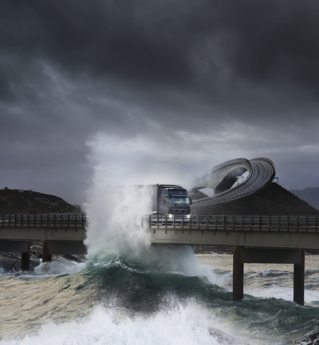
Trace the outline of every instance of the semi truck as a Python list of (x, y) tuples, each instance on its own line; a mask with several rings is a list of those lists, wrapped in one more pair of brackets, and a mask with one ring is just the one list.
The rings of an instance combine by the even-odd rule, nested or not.
[(178, 185), (170, 185), (158, 184), (153, 186), (152, 201), (152, 209), (153, 213), (164, 215), (168, 215), (170, 218), (174, 215), (190, 215), (190, 205), (192, 205), (192, 199), (188, 195), (188, 193), (186, 189)]

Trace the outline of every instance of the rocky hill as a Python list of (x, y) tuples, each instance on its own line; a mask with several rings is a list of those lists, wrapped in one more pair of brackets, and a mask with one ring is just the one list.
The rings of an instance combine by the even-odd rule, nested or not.
[[(192, 205), (192, 214), (204, 214), (227, 215), (319, 215), (319, 211), (310, 205), (276, 183), (272, 183), (259, 191), (244, 198), (226, 203), (219, 204), (208, 206), (202, 206)], [(194, 190), (189, 193), (195, 200), (204, 196), (197, 190)]]
[(300, 190), (291, 190), (290, 192), (292, 193), (301, 199), (305, 201), (312, 206), (318, 210), (319, 210), (319, 187), (316, 187), (312, 188), (308, 188)]
[(25, 190), (11, 189), (6, 188), (4, 189), (0, 189), (0, 214), (35, 214), (58, 213), (66, 213), (81, 212), (80, 207), (76, 205), (72, 205), (68, 203), (61, 198), (53, 195), (45, 194), (29, 190)]

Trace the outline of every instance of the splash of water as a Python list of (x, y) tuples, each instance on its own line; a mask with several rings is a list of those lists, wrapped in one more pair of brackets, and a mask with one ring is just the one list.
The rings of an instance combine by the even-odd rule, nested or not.
[[(105, 156), (103, 148), (109, 142), (104, 140), (100, 135), (98, 139), (89, 143), (92, 153), (91, 159), (94, 164), (94, 175), (93, 184), (88, 193), (88, 201), (85, 206), (89, 224), (85, 243), (88, 248), (89, 258), (103, 264), (107, 260), (118, 257), (125, 261), (136, 262), (142, 264), (148, 269), (179, 273), (189, 276), (205, 276), (210, 282), (222, 284), (224, 279), (218, 278), (209, 268), (198, 263), (191, 248), (186, 246), (176, 247), (155, 247), (151, 245), (149, 230), (141, 227), (141, 217), (151, 213), (151, 197), (152, 189), (148, 186), (134, 185), (134, 177), (140, 172), (140, 166), (136, 168), (134, 160), (126, 160), (127, 152), (121, 158), (121, 152), (116, 156)], [(121, 183), (116, 185), (120, 176), (116, 173), (120, 171)], [(145, 167), (147, 167), (147, 161), (150, 157), (145, 157)], [(141, 164), (141, 156), (138, 163)], [(152, 177), (148, 176), (147, 181)]]
[(88, 247), (89, 253), (91, 257), (98, 253), (105, 252), (112, 255), (118, 255), (122, 253), (133, 254), (143, 247), (148, 246), (150, 242), (149, 237), (141, 226), (141, 216), (150, 212), (150, 200), (147, 187), (129, 186), (107, 186), (100, 184), (94, 186), (90, 192), (88, 204), (86, 205), (87, 215), (89, 222), (89, 226), (85, 243)]
[(73, 274), (77, 273), (81, 271), (85, 268), (86, 263), (79, 263), (65, 259), (61, 258), (60, 258), (50, 262), (42, 262), (36, 267), (35, 267), (34, 271), (37, 275), (46, 276), (52, 276), (64, 274)]

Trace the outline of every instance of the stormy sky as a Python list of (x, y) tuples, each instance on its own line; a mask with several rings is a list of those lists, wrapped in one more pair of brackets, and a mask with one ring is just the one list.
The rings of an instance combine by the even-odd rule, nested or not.
[(71, 203), (82, 204), (86, 198), (85, 191), (91, 186), (95, 169), (104, 169), (106, 181), (119, 183), (130, 175), (133, 183), (181, 183), (226, 160), (241, 157), (245, 158), (268, 157), (275, 163), (280, 184), (288, 190), (319, 186), (319, 2), (315, 0), (304, 1), (290, 0), (124, 0), (0, 0), (0, 187), (30, 189), (59, 196)]

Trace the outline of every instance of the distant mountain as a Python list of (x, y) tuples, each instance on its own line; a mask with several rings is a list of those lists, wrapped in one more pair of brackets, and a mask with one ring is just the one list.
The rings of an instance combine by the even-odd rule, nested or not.
[(53, 195), (45, 194), (37, 192), (30, 190), (26, 190), (10, 189), (6, 188), (4, 189), (0, 189), (0, 214), (35, 214), (58, 213), (66, 213), (81, 212), (81, 208), (76, 205), (72, 205), (68, 203), (59, 197)]
[(319, 210), (319, 187), (315, 187), (313, 188), (308, 188), (300, 190), (291, 190), (290, 192), (292, 193), (301, 199), (305, 201), (310, 205)]

